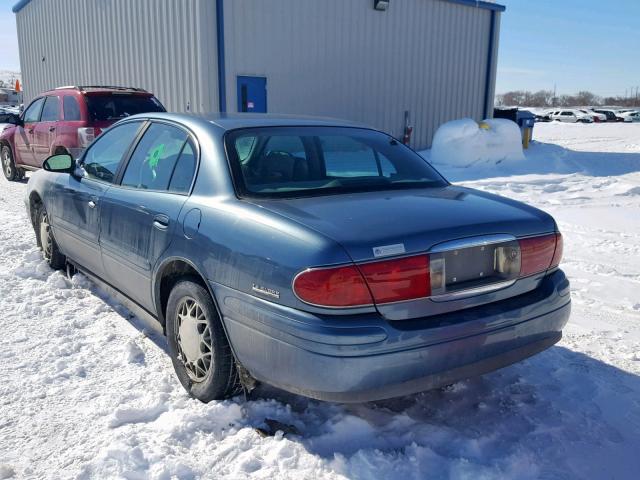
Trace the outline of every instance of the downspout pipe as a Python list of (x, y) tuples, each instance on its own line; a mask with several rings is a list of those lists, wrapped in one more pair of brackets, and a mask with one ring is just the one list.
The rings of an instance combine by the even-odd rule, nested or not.
[(489, 36), (488, 49), (487, 64), (485, 80), (485, 93), (484, 97), (483, 120), (489, 117), (489, 104), (493, 105), (493, 101), (489, 98), (491, 94), (491, 82), (494, 64), (495, 60), (494, 56), (495, 32), (496, 14), (495, 10), (490, 10), (490, 23)]
[(219, 112), (226, 112), (226, 82), (225, 59), (224, 26), (224, 0), (216, 0), (216, 23), (217, 45), (218, 94), (219, 100)]

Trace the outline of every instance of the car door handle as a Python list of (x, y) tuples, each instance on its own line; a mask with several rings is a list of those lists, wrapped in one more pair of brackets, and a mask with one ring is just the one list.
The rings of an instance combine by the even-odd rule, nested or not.
[(32, 134), (34, 130), (33, 128), (29, 128), (31, 129), (27, 129), (27, 133)]
[(88, 203), (88, 206), (92, 209), (94, 209), (96, 206), (97, 205), (95, 201), (94, 200), (90, 200)]
[(51, 132), (55, 131), (56, 127), (54, 126), (50, 126), (49, 128), (49, 132)]
[(154, 227), (155, 227), (161, 230), (165, 230), (168, 228), (169, 224), (169, 217), (165, 215), (156, 215), (154, 218), (153, 223)]

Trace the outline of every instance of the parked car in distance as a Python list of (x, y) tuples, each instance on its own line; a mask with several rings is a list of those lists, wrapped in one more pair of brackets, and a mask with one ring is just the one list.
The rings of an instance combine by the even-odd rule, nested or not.
[(4, 105), (0, 107), (0, 113), (13, 113), (19, 115), (21, 112), (20, 106)]
[(640, 121), (640, 111), (632, 110), (621, 113), (621, 117), (622, 117), (624, 122), (636, 122)]
[(25, 170), (34, 170), (40, 168), (43, 162), (48, 156), (58, 153), (69, 153), (76, 158), (105, 129), (121, 118), (144, 112), (165, 112), (163, 105), (150, 93), (137, 88), (104, 86), (81, 86), (77, 87), (62, 87), (43, 93), (34, 99), (15, 122), (15, 126), (4, 130), (0, 136), (0, 157), (5, 176), (9, 181), (23, 178)]
[(607, 109), (595, 109), (593, 110), (597, 113), (603, 114), (606, 116), (607, 122), (616, 122), (623, 121), (622, 119), (618, 117), (615, 110)]
[(603, 122), (607, 121), (607, 119), (606, 115), (587, 109), (578, 109), (578, 111), (586, 115), (587, 115), (591, 116), (594, 122)]
[(171, 359), (180, 382), (191, 395), (204, 402), (233, 395), (241, 385), (249, 391), (255, 380), (313, 398), (343, 402), (378, 400), (427, 390), (510, 365), (557, 343), (570, 314), (569, 282), (559, 267), (563, 240), (551, 215), (525, 204), (477, 190), (451, 185), (422, 157), (387, 134), (354, 123), (299, 117), (243, 114), (210, 116), (152, 113), (123, 119), (94, 141), (76, 163), (68, 154), (51, 156), (29, 179), (25, 202), (38, 242), (50, 267), (82, 271), (144, 319), (154, 322), (166, 332)]
[(593, 123), (593, 117), (578, 110), (570, 109), (560, 109), (552, 112), (549, 116), (552, 121), (557, 120), (557, 121), (573, 123), (579, 122), (582, 123)]
[(637, 112), (636, 111), (635, 109), (621, 109), (616, 111), (616, 115), (621, 121), (629, 123), (634, 121), (632, 115)]
[(8, 112), (5, 108), (0, 113), (0, 134), (5, 130), (9, 128), (14, 126), (19, 120), (19, 115), (17, 114)]

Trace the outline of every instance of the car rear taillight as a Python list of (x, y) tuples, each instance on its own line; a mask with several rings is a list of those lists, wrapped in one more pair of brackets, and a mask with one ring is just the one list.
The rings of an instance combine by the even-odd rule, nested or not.
[(447, 294), (464, 293), (482, 286), (501, 288), (514, 282), (519, 278), (542, 272), (559, 265), (562, 255), (562, 237), (560, 233), (503, 242), (498, 244), (480, 244), (470, 247), (399, 258), (325, 268), (310, 268), (297, 275), (293, 282), (293, 290), (297, 297), (304, 302), (318, 307), (345, 308), (378, 305), (437, 296)]
[(554, 268), (558, 266), (562, 260), (563, 250), (563, 238), (561, 233), (559, 232), (555, 233), (556, 239), (556, 245), (554, 255), (551, 262), (550, 268)]
[(294, 293), (304, 302), (314, 305), (334, 308), (373, 305), (373, 300), (362, 275), (355, 265), (315, 269), (309, 269), (297, 275), (293, 283)]
[(427, 254), (391, 260), (372, 262), (357, 265), (313, 269), (309, 269), (301, 273), (294, 279), (293, 288), (296, 295), (303, 301), (309, 304), (334, 308), (363, 306), (396, 302), (427, 297), (431, 295), (430, 284), (429, 259)]
[(78, 143), (80, 148), (85, 148), (95, 140), (100, 134), (102, 130), (100, 128), (88, 127), (78, 128)]
[(523, 277), (542, 272), (559, 264), (561, 259), (563, 246), (561, 233), (547, 235), (529, 238), (519, 240), (521, 255), (521, 263), (520, 276)]
[(410, 257), (362, 264), (358, 266), (364, 277), (376, 304), (388, 303), (427, 297), (431, 295), (429, 260), (428, 254)]

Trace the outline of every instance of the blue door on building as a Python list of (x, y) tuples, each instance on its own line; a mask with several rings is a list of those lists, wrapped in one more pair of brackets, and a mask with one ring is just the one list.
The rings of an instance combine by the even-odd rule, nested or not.
[(237, 76), (237, 83), (238, 112), (242, 112), (267, 113), (267, 103), (266, 78), (253, 76)]

